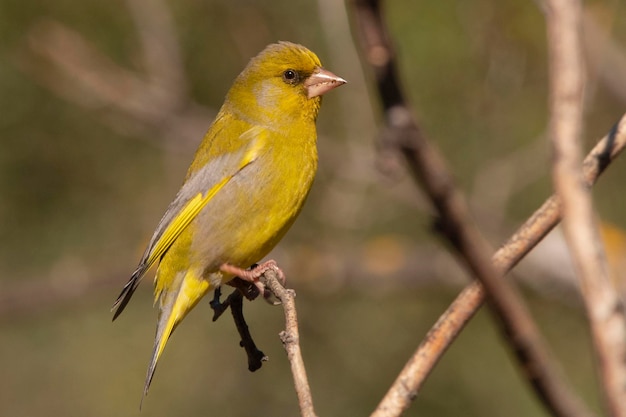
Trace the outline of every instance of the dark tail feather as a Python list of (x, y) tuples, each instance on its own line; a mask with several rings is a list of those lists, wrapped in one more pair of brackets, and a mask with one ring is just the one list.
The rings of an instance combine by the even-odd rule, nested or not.
[(163, 329), (161, 325), (158, 325), (157, 330), (157, 335), (155, 343), (153, 350), (153, 354), (148, 368), (142, 396), (139, 408), (141, 410), (143, 402), (148, 393), (149, 388), (153, 379), (159, 355), (159, 349), (163, 349), (160, 346), (163, 335), (162, 336)]
[(141, 279), (146, 271), (146, 265), (141, 264), (134, 272), (129, 280), (123, 288), (120, 294), (114, 303), (112, 307), (111, 311), (115, 311), (112, 319), (114, 321), (122, 312), (130, 300), (134, 292), (140, 283)]

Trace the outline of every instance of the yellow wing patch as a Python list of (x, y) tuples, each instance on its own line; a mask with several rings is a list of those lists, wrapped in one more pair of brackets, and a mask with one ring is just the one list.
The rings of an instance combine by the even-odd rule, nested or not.
[(208, 199), (204, 198), (200, 192), (194, 198), (190, 200), (168, 226), (160, 238), (155, 245), (151, 253), (146, 262), (148, 268), (158, 259), (162, 256), (184, 229), (193, 219), (207, 203)]
[(180, 234), (191, 222), (205, 206), (208, 202), (233, 176), (230, 176), (225, 178), (208, 191), (204, 197), (200, 192), (187, 203), (177, 216), (172, 221), (168, 226), (154, 247), (146, 262), (149, 268), (155, 261), (159, 259), (172, 244)]
[(199, 193), (187, 203), (179, 213), (168, 226), (162, 235), (156, 243), (146, 262), (147, 270), (163, 255), (176, 239), (206, 205), (216, 193), (242, 169), (255, 160), (266, 143), (267, 131), (262, 128), (254, 127), (243, 134), (242, 138), (249, 135), (254, 137), (252, 143), (243, 156), (236, 172), (224, 178), (218, 183), (213, 186), (205, 195)]

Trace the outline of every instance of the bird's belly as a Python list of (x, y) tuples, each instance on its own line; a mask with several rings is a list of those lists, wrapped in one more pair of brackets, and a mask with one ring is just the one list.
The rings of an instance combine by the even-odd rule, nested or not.
[(260, 163), (245, 168), (219, 191), (194, 221), (196, 225), (191, 243), (192, 263), (202, 268), (205, 276), (217, 271), (225, 262), (245, 269), (265, 257), (285, 234), (299, 213), (309, 192), (315, 171), (315, 161), (289, 161), (290, 165), (277, 168), (264, 166)]

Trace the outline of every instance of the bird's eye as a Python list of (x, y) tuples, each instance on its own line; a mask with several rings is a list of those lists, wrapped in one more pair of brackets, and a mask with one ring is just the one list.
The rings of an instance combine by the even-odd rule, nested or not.
[(286, 69), (288, 70), (284, 71), (282, 77), (285, 82), (289, 84), (296, 84), (299, 80), (299, 73), (292, 69)]

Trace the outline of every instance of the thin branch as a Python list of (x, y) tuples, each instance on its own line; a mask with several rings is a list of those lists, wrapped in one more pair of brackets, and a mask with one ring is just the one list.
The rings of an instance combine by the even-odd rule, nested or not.
[[(269, 269), (261, 275), (260, 280), (280, 302), (283, 306), (286, 324), (286, 329), (279, 334), (287, 355), (290, 364), (302, 417), (317, 417), (314, 410), (312, 397), (304, 363), (300, 350), (298, 325), (294, 291), (283, 287), (275, 270)], [(237, 277), (228, 284), (237, 288), (222, 304), (220, 301), (221, 291), (217, 288), (210, 306), (214, 311), (213, 321), (217, 320), (226, 309), (230, 308), (236, 325), (242, 339), (241, 344), (245, 349), (248, 356), (249, 370), (253, 372), (261, 367), (263, 361), (267, 360), (266, 356), (260, 351), (256, 347), (249, 332), (248, 327), (243, 316), (243, 298), (255, 299), (259, 294), (255, 286)]]
[[(476, 278), (482, 283), (488, 295), (489, 304), (507, 340), (525, 371), (525, 375), (546, 407), (556, 416), (587, 416), (591, 414), (569, 387), (554, 363), (542, 338), (521, 298), (512, 285), (501, 279), (501, 275), (490, 262), (488, 246), (470, 218), (466, 203), (460, 191), (456, 186), (441, 154), (426, 138), (417, 125), (408, 106), (398, 80), (393, 51), (381, 14), (379, 1), (356, 0), (355, 4), (357, 22), (364, 56), (375, 72), (378, 91), (384, 108), (387, 127), (383, 142), (398, 149), (405, 158), (414, 177), (423, 187), (441, 217), (439, 224), (440, 232), (445, 235)], [(397, 416), (403, 411), (414, 394), (403, 379), (399, 377), (390, 401), (383, 401), (371, 416)], [(438, 328), (447, 323), (437, 323)]]
[(562, 202), (563, 212), (563, 227), (581, 282), (582, 292), (590, 323), (593, 340), (598, 358), (600, 375), (607, 407), (611, 416), (626, 416), (626, 321), (623, 304), (612, 285), (604, 250), (596, 222), (590, 191), (583, 182), (580, 165), (584, 83), (585, 79), (581, 38), (582, 3), (578, 0), (548, 0), (546, 15), (548, 42), (550, 78), (550, 107), (551, 113), (550, 130), (554, 153), (553, 178), (556, 191)]
[(313, 402), (305, 367), (300, 348), (297, 315), (295, 304), (295, 293), (293, 290), (284, 288), (279, 281), (277, 273), (273, 270), (269, 269), (262, 275), (260, 279), (281, 302), (284, 310), (286, 324), (284, 331), (280, 333), (280, 337), (290, 362), (294, 382), (302, 417), (316, 417), (313, 406)]
[[(408, 408), (426, 379), (445, 352), (485, 301), (485, 295), (480, 285), (473, 282), (462, 291), (430, 330), (425, 338), (406, 364), (380, 403), (378, 409), (391, 411), (388, 415), (395, 416)], [(492, 261), (498, 270), (503, 274), (509, 271), (541, 241), (560, 221), (561, 209), (557, 197), (552, 195), (507, 241), (493, 256)], [(605, 137), (601, 139), (583, 161), (583, 174), (586, 185), (592, 186), (608, 166), (626, 147), (626, 113)]]

